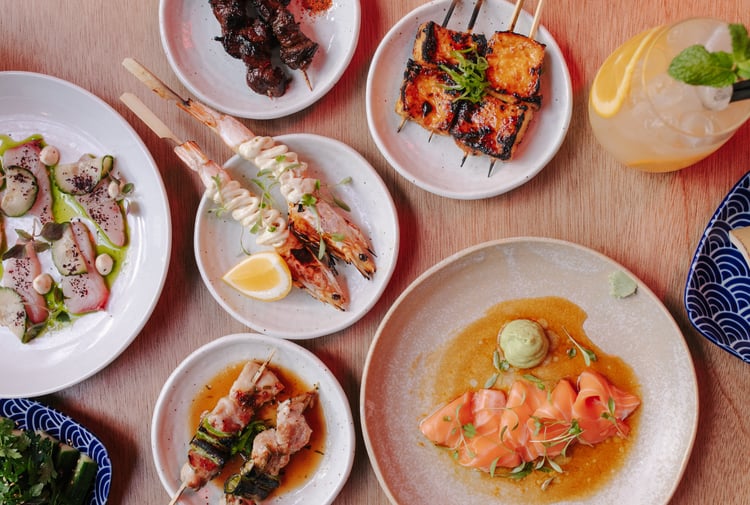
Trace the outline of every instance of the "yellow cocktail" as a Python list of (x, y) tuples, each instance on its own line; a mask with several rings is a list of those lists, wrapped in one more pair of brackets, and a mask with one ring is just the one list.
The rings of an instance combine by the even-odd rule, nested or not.
[(657, 27), (638, 34), (614, 51), (605, 61), (594, 79), (589, 99), (589, 117), (595, 135), (604, 148), (619, 161), (630, 167), (652, 172), (674, 171), (696, 163), (723, 145), (750, 116), (750, 100), (728, 103), (731, 90), (686, 84), (671, 77), (667, 71), (674, 57), (687, 47), (698, 44), (712, 51), (732, 51), (732, 43), (727, 23), (715, 19), (693, 18), (671, 25)]

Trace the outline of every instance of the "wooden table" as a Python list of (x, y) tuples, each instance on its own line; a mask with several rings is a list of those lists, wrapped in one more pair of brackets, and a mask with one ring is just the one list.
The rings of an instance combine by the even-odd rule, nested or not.
[[(750, 167), (750, 125), (746, 125), (720, 151), (687, 170), (659, 175), (622, 168), (595, 142), (587, 118), (588, 89), (599, 65), (610, 52), (631, 35), (652, 26), (695, 15), (709, 15), (749, 25), (748, 0), (671, 0), (644, 2), (581, 2), (577, 0), (547, 0), (542, 22), (561, 46), (572, 76), (574, 103), (571, 128), (558, 154), (536, 178), (506, 195), (477, 201), (458, 201), (435, 196), (410, 184), (393, 170), (381, 155), (365, 127), (365, 82), (372, 55), (387, 30), (422, 1), (418, 0), (366, 0), (362, 3), (362, 26), (355, 56), (340, 82), (322, 100), (302, 112), (274, 121), (247, 121), (252, 130), (270, 134), (311, 132), (341, 140), (360, 152), (375, 167), (398, 203), (402, 248), (396, 272), (378, 304), (353, 327), (332, 335), (300, 343), (326, 361), (346, 390), (358, 425), (359, 389), (366, 352), (378, 324), (395, 298), (421, 273), (440, 260), (468, 246), (492, 239), (515, 236), (546, 236), (576, 242), (607, 255), (634, 272), (661, 298), (677, 321), (692, 352), (700, 389), (700, 425), (689, 465), (672, 502), (681, 504), (746, 503), (750, 496), (747, 462), (750, 451), (750, 418), (743, 405), (750, 396), (750, 366), (706, 341), (689, 325), (682, 299), (689, 262), (707, 221), (727, 191)], [(150, 450), (150, 421), (158, 391), (175, 366), (197, 347), (221, 335), (248, 330), (218, 307), (201, 281), (193, 253), (193, 221), (201, 193), (200, 181), (186, 172), (166, 142), (157, 138), (117, 100), (123, 91), (143, 91), (119, 63), (127, 56), (134, 56), (181, 93), (187, 94), (169, 67), (160, 43), (157, 0), (134, 0), (126, 2), (24, 0), (5, 4), (0, 21), (0, 69), (33, 71), (60, 77), (90, 90), (123, 114), (140, 134), (161, 169), (172, 211), (173, 243), (170, 267), (163, 294), (144, 330), (120, 357), (92, 379), (41, 399), (75, 417), (104, 439), (115, 466), (110, 503), (165, 503), (169, 500), (157, 477)], [(336, 504), (387, 504), (370, 465), (360, 433), (353, 471)], [(157, 114), (182, 135), (198, 141), (212, 157), (220, 161), (228, 155), (224, 146), (179, 110), (153, 97), (146, 97)], [(489, 225), (441, 227), (441, 216), (458, 216), (463, 223), (493, 223)], [(536, 2), (531, 0), (525, 8), (532, 11)]]

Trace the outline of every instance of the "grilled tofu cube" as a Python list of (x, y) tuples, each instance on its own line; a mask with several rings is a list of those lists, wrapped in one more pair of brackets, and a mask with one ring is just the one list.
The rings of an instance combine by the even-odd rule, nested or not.
[(491, 88), (501, 94), (506, 94), (533, 105), (538, 108), (541, 103), (540, 88), (540, 79), (546, 46), (525, 36), (511, 32), (495, 32), (489, 40), (485, 54), (489, 67), (486, 71), (486, 77)]
[(417, 123), (429, 131), (440, 134), (447, 135), (455, 119), (457, 104), (454, 100), (459, 93), (446, 88), (455, 84), (446, 73), (433, 66), (424, 66), (409, 59), (404, 75), (399, 97), (396, 103), (396, 112), (403, 117)]
[(416, 37), (412, 54), (413, 60), (421, 64), (458, 66), (458, 61), (453, 53), (457, 51), (463, 53), (465, 58), (473, 60), (476, 56), (471, 55), (483, 55), (488, 47), (485, 35), (456, 31), (443, 27), (431, 20), (420, 25)]
[(505, 161), (510, 160), (514, 155), (525, 134), (534, 114), (534, 108), (528, 104), (520, 103), (512, 103), (488, 93), (481, 102), (477, 103), (462, 101), (457, 112), (456, 120), (450, 131), (458, 146), (465, 152), (472, 155), (483, 154)]

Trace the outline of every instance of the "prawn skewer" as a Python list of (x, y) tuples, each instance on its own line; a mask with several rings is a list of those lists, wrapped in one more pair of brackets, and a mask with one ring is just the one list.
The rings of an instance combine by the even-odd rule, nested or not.
[(233, 152), (257, 166), (261, 172), (271, 174), (280, 184), (280, 191), (288, 203), (289, 220), (293, 231), (306, 243), (319, 245), (318, 252), (328, 251), (333, 256), (355, 266), (365, 278), (370, 279), (376, 271), (373, 248), (358, 226), (342, 214), (327, 200), (320, 195), (318, 179), (308, 177), (307, 164), (282, 144), (277, 144), (272, 137), (257, 136), (236, 118), (219, 112), (198, 101), (182, 98), (144, 67), (131, 58), (126, 58), (122, 64), (140, 80), (163, 98), (176, 102), (177, 106), (187, 112), (215, 132)]
[(207, 191), (207, 195), (230, 212), (233, 218), (249, 229), (259, 228), (257, 240), (258, 244), (272, 247), (280, 254), (289, 267), (295, 285), (305, 290), (315, 298), (340, 310), (346, 310), (348, 303), (348, 297), (329, 266), (310, 252), (294, 234), (289, 232), (286, 220), (280, 212), (267, 206), (256, 196), (246, 189), (241, 187), (221, 166), (206, 157), (197, 144), (192, 141), (181, 142), (135, 95), (126, 93), (121, 96), (121, 100), (160, 137), (170, 140), (175, 144), (174, 151), (189, 168), (198, 173)]

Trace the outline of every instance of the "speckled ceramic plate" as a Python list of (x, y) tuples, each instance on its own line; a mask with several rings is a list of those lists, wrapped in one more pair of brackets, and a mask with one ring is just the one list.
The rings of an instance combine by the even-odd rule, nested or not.
[[(160, 393), (155, 406), (151, 430), (152, 451), (158, 475), (169, 496), (173, 496), (180, 485), (180, 471), (185, 462), (194, 427), (189, 426), (190, 404), (204, 385), (230, 365), (253, 359), (264, 360), (274, 351), (271, 363), (292, 371), (308, 385), (318, 385), (318, 399), (323, 411), (326, 433), (322, 459), (312, 474), (296, 488), (269, 496), (263, 503), (270, 505), (299, 505), (306, 504), (327, 505), (332, 503), (348, 479), (353, 463), (355, 447), (354, 425), (348, 400), (338, 381), (325, 364), (308, 350), (290, 341), (256, 334), (230, 334), (217, 339), (191, 353), (171, 374)], [(178, 502), (187, 505), (201, 505), (209, 503), (218, 503), (223, 494), (222, 489), (214, 481), (197, 492), (186, 490)]]
[(695, 328), (706, 338), (728, 352), (750, 364), (750, 268), (740, 252), (729, 240), (730, 229), (750, 226), (750, 172), (740, 179), (720, 204), (708, 224), (700, 240), (688, 272), (684, 300), (689, 319)]
[(19, 398), (15, 399), (0, 399), (0, 416), (14, 420), (19, 429), (35, 430), (42, 430), (57, 439), (70, 445), (95, 460), (98, 466), (94, 488), (88, 500), (86, 505), (104, 505), (109, 495), (112, 477), (112, 467), (110, 458), (104, 445), (95, 435), (71, 418), (54, 409), (32, 400)]
[[(641, 386), (640, 417), (637, 432), (622, 468), (603, 487), (587, 497), (564, 503), (588, 504), (615, 503), (626, 505), (668, 503), (686, 467), (696, 433), (698, 417), (698, 393), (694, 367), (686, 343), (674, 319), (653, 292), (620, 264), (594, 251), (565, 241), (522, 237), (480, 244), (451, 256), (425, 272), (396, 300), (378, 328), (366, 359), (360, 401), (361, 424), (368, 454), (383, 489), (394, 504), (437, 503), (470, 503), (474, 505), (521, 505), (498, 492), (498, 484), (476, 472), (460, 467), (445, 450), (432, 445), (422, 436), (418, 426), (421, 419), (435, 409), (437, 360), (432, 358), (463, 329), (484, 315), (489, 308), (504, 300), (550, 296), (563, 297), (587, 312), (583, 329), (602, 351), (619, 357), (632, 368)], [(609, 275), (619, 270), (637, 281), (637, 294), (621, 299), (610, 295)]]
[(233, 116), (256, 119), (272, 119), (286, 116), (306, 108), (321, 98), (337, 83), (349, 64), (357, 46), (360, 27), (360, 2), (356, 0), (332, 0), (330, 9), (314, 15), (305, 11), (299, 2), (292, 2), (289, 8), (305, 34), (320, 46), (307, 72), (313, 89), (309, 89), (301, 72), (285, 70), (292, 80), (285, 94), (281, 97), (271, 98), (253, 92), (246, 84), (246, 67), (243, 62), (228, 55), (215, 37), (221, 36), (221, 28), (207, 0), (160, 0), (159, 11), (161, 42), (168, 60), (175, 73), (186, 88), (204, 103)]
[[(0, 326), (0, 397), (34, 397), (58, 391), (84, 380), (108, 365), (128, 347), (147, 322), (158, 300), (166, 278), (171, 250), (171, 219), (168, 201), (159, 170), (147, 148), (130, 124), (102, 99), (71, 83), (48, 75), (24, 72), (0, 72), (0, 132), (20, 141), (32, 134), (42, 134), (46, 142), (59, 148), (64, 162), (76, 160), (84, 153), (108, 153), (114, 156), (117, 169), (125, 181), (135, 185), (127, 220), (129, 242), (119, 273), (112, 286), (106, 309), (77, 318), (72, 324), (47, 332), (25, 345), (6, 328)], [(23, 227), (7, 219), (5, 232), (10, 243), (15, 241), (15, 228)]]
[[(198, 266), (205, 284), (218, 303), (237, 320), (260, 333), (291, 339), (308, 339), (330, 334), (352, 325), (368, 312), (380, 298), (394, 271), (399, 250), (399, 225), (394, 203), (385, 185), (370, 164), (357, 152), (339, 141), (311, 134), (293, 134), (276, 137), (277, 142), (286, 144), (309, 164), (310, 173), (332, 188), (338, 198), (347, 204), (352, 211), (347, 216), (359, 226), (372, 245), (377, 269), (371, 280), (366, 279), (352, 266), (338, 261), (336, 268), (342, 281), (349, 293), (350, 305), (345, 312), (319, 301), (300, 289), (294, 288), (284, 299), (272, 302), (259, 301), (244, 296), (221, 279), (227, 271), (246, 257), (245, 251), (254, 252), (261, 249), (257, 244), (254, 236), (227, 215), (216, 216), (215, 203), (204, 196), (197, 211), (194, 246)], [(225, 166), (232, 176), (245, 186), (250, 189), (259, 169), (236, 155)], [(277, 202), (284, 202), (276, 187), (272, 190)], [(351, 177), (351, 183), (338, 185), (339, 181)]]
[[(557, 152), (567, 133), (573, 105), (571, 80), (565, 58), (551, 34), (541, 25), (535, 40), (547, 45), (540, 90), (543, 98), (542, 107), (535, 116), (514, 159), (507, 162), (497, 162), (488, 178), (490, 158), (483, 156), (469, 156), (462, 165), (463, 152), (449, 136), (437, 135), (432, 136), (418, 125), (408, 123), (399, 131), (400, 117), (394, 109), (419, 24), (429, 20), (441, 23), (446, 14), (451, 0), (435, 0), (418, 7), (399, 21), (386, 35), (375, 53), (368, 75), (366, 93), (367, 120), (371, 134), (380, 151), (394, 169), (410, 182), (432, 193), (454, 199), (478, 199), (492, 197), (509, 191), (529, 181), (544, 168)], [(514, 3), (498, 0), (489, 2), (484, 1), (473, 32), (489, 35), (496, 31), (507, 30), (514, 8)], [(470, 19), (475, 2), (458, 2), (447, 28), (464, 30)], [(515, 28), (516, 33), (529, 34), (532, 18), (528, 12), (522, 11)]]

